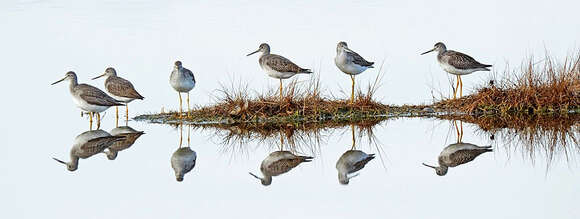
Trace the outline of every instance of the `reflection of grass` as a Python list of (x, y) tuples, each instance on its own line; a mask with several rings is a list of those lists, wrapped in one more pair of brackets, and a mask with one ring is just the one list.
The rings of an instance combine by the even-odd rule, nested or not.
[(434, 104), (439, 107), (453, 109), (472, 114), (484, 113), (489, 114), (523, 113), (530, 114), (548, 114), (555, 113), (566, 114), (570, 111), (578, 111), (580, 104), (580, 56), (568, 58), (561, 64), (549, 57), (546, 57), (542, 64), (535, 64), (532, 59), (527, 63), (521, 66), (520, 71), (506, 72), (506, 77), (502, 80), (498, 82), (492, 82), (487, 86), (478, 89), (476, 93), (459, 99), (455, 99), (443, 100)]
[[(496, 136), (505, 143), (506, 152), (519, 150), (525, 157), (529, 157), (533, 163), (537, 155), (545, 156), (548, 168), (555, 156), (564, 156), (567, 160), (576, 154), (580, 153), (580, 114), (574, 114), (562, 115), (554, 114), (552, 115), (537, 115), (533, 116), (515, 115), (508, 115), (501, 117), (484, 115), (479, 117), (466, 115), (460, 116), (459, 119), (466, 122), (477, 124), (482, 131), (489, 135)], [(457, 116), (451, 117), (443, 116), (442, 119), (457, 118)]]

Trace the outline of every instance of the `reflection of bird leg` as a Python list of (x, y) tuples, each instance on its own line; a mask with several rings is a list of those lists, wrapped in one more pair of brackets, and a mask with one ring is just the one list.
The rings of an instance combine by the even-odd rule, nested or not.
[(182, 142), (183, 128), (183, 124), (180, 124), (180, 133), (179, 148), (183, 147), (182, 146)]
[(459, 137), (460, 141), (462, 141), (463, 133), (463, 124), (461, 120), (460, 123), (460, 139)]
[(96, 113), (97, 115), (97, 129), (96, 127), (97, 130), (100, 129), (100, 125), (101, 121), (100, 113)]
[(355, 144), (355, 129), (354, 124), (351, 124), (351, 128), (352, 140), (352, 145), (351, 150), (355, 150), (356, 149)]
[(120, 119), (119, 118), (118, 106), (115, 106), (116, 110), (116, 120)]
[(90, 126), (90, 130), (92, 130), (93, 118), (93, 113), (91, 112), (89, 112), (89, 116)]
[(188, 125), (187, 130), (188, 128), (187, 142), (187, 146), (190, 147), (190, 129), (192, 127)]
[(353, 104), (354, 102), (354, 94), (355, 82), (354, 75), (350, 75), (352, 83), (351, 86), (351, 95), (350, 104)]
[(178, 92), (179, 98), (179, 112), (180, 112), (179, 116), (181, 119), (182, 115), (182, 99), (181, 94), (182, 93)]
[(461, 142), (460, 137), (460, 132), (458, 128), (456, 120), (452, 121), (454, 122), (455, 130), (456, 128), (457, 142), (459, 143)]
[(126, 121), (128, 121), (128, 103), (126, 103)]
[(190, 110), (191, 112), (190, 107), (190, 102), (189, 91), (187, 94), (187, 103), (188, 107), (187, 110), (188, 108), (187, 114), (188, 119), (190, 116)]
[(283, 146), (284, 142), (282, 132), (280, 132), (280, 151), (283, 151)]

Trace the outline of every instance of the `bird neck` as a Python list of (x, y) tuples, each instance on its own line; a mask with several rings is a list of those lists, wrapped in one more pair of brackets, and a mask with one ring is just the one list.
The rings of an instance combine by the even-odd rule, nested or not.
[(71, 92), (75, 89), (74, 88), (78, 85), (78, 82), (76, 78), (72, 78), (74, 79), (68, 79), (70, 80), (69, 84), (69, 88)]
[(267, 49), (263, 49), (265, 50), (263, 51), (261, 56), (268, 55), (270, 54), (270, 48), (265, 48)]

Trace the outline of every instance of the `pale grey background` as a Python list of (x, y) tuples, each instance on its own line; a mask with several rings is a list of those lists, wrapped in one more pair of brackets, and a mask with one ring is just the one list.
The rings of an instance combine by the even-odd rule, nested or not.
[[(439, 41), (445, 42), (449, 48), (468, 53), (484, 63), (492, 64), (501, 72), (509, 61), (514, 67), (531, 55), (542, 58), (545, 50), (560, 58), (576, 52), (580, 33), (577, 1), (295, 1), (289, 2), (251, 1), (9, 1), (0, 1), (0, 59), (3, 65), (3, 83), (0, 87), (4, 103), (1, 112), (7, 117), (0, 126), (3, 139), (0, 162), (0, 202), (2, 218), (131, 218), (189, 217), (244, 218), (352, 218), (462, 218), (469, 216), (476, 218), (577, 218), (578, 186), (580, 178), (576, 156), (554, 163), (547, 172), (541, 156), (533, 162), (517, 150), (507, 154), (502, 150), (483, 155), (471, 164), (451, 169), (447, 177), (438, 177), (430, 170), (421, 166), (421, 162), (435, 162), (440, 151), (454, 140), (448, 123), (425, 120), (396, 120), (378, 128), (376, 133), (383, 146), (386, 171), (377, 158), (347, 187), (338, 184), (334, 165), (340, 154), (349, 148), (351, 136), (333, 137), (322, 145), (318, 159), (274, 180), (272, 187), (264, 188), (246, 173), (256, 172), (261, 161), (274, 147), (254, 143), (247, 145), (249, 151), (242, 155), (223, 153), (210, 132), (193, 131), (192, 147), (199, 155), (198, 167), (180, 184), (176, 182), (169, 164), (171, 153), (176, 149), (178, 132), (167, 127), (133, 122), (132, 127), (147, 132), (134, 147), (120, 154), (116, 161), (107, 161), (103, 154), (81, 161), (78, 172), (70, 173), (49, 157), (66, 158), (74, 137), (88, 128), (86, 118), (79, 118), (79, 111), (73, 104), (65, 84), (49, 86), (70, 70), (77, 71), (80, 83), (90, 83), (102, 88), (104, 80), (88, 81), (109, 66), (115, 67), (120, 75), (131, 80), (147, 99), (131, 103), (131, 115), (176, 108), (177, 96), (167, 83), (173, 61), (179, 59), (194, 72), (199, 83), (192, 93), (192, 103), (205, 104), (210, 102), (210, 93), (222, 83), (238, 82), (247, 83), (258, 92), (277, 86), (277, 81), (267, 77), (257, 66), (257, 56), (244, 57), (262, 42), (269, 42), (273, 52), (287, 57), (304, 67), (312, 68), (320, 75), (323, 87), (338, 96), (350, 86), (348, 78), (334, 67), (335, 46), (338, 41), (347, 41), (350, 47), (379, 66), (385, 59), (385, 77), (377, 97), (388, 104), (430, 103), (432, 89), (449, 94), (448, 77), (436, 64), (435, 55), (419, 56)], [(491, 73), (481, 72), (464, 77), (465, 93), (489, 80)], [(464, 140), (481, 145), (490, 144), (500, 148), (500, 142), (490, 142), (488, 136), (474, 135), (469, 125)], [(367, 84), (375, 78), (378, 68), (369, 70), (356, 79), (359, 84)], [(113, 126), (111, 109), (104, 119), (103, 129), (110, 130)], [(360, 145), (367, 151), (378, 153), (364, 141)], [(301, 75), (298, 80), (309, 79)]]

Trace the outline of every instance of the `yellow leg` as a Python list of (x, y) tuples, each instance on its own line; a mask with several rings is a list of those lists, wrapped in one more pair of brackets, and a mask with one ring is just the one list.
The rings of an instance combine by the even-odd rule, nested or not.
[(190, 102), (189, 91), (187, 94), (187, 106), (188, 104), (187, 111), (188, 109), (187, 113), (187, 117), (190, 117), (190, 110), (191, 112), (190, 107)]
[(89, 112), (89, 116), (90, 126), (90, 130), (92, 130), (93, 118), (93, 113), (91, 112)]
[(280, 83), (279, 87), (280, 101), (281, 103), (283, 100), (283, 88), (282, 79), (279, 79), (279, 83)]
[(460, 122), (460, 142), (462, 142), (463, 132), (463, 124), (461, 120)]
[(126, 103), (126, 121), (128, 121), (128, 103)]
[(354, 124), (351, 124), (351, 129), (352, 141), (352, 145), (351, 150), (355, 150), (356, 148), (355, 144), (356, 145), (355, 133), (355, 129)]
[(97, 115), (97, 130), (100, 129), (100, 125), (101, 121), (100, 113), (96, 113)]
[(182, 99), (181, 94), (182, 93), (178, 92), (179, 98), (179, 113), (180, 111), (179, 117), (182, 117)]
[(115, 127), (118, 127), (118, 122), (119, 118), (118, 113), (118, 106), (114, 107), (116, 108), (116, 116), (115, 123)]
[(183, 129), (183, 124), (180, 124), (180, 135), (179, 146), (181, 149), (182, 145), (182, 141)]
[(456, 85), (454, 89), (454, 95), (453, 99), (456, 99), (456, 95), (459, 88), (459, 76), (455, 76), (457, 77)]
[(351, 98), (350, 103), (353, 104), (354, 102), (354, 92), (355, 84), (354, 75), (350, 75), (351, 77), (352, 84), (351, 85)]
[(188, 128), (187, 142), (187, 146), (190, 147), (190, 127), (188, 124), (187, 130)]
[(463, 86), (461, 76), (458, 76), (460, 85), (460, 90), (459, 88), (460, 94), (460, 99), (462, 96), (462, 88)]

